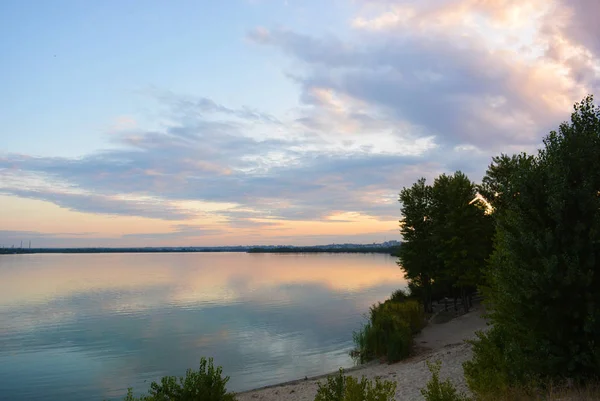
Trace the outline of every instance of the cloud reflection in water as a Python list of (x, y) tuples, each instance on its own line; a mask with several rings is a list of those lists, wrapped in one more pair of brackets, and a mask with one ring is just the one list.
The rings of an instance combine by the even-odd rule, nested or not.
[(386, 298), (390, 292), (406, 284), (393, 258), (385, 255), (266, 255), (224, 253), (220, 254), (127, 254), (27, 255), (3, 257), (0, 262), (0, 386), (13, 401), (58, 398), (66, 401), (82, 399), (93, 400), (120, 396), (132, 385), (138, 393), (145, 391), (149, 381), (166, 374), (182, 374), (187, 367), (196, 367), (201, 356), (212, 356), (231, 378), (230, 389), (239, 390), (321, 373), (352, 364), (346, 352), (352, 344), (352, 331), (358, 328), (370, 304)]

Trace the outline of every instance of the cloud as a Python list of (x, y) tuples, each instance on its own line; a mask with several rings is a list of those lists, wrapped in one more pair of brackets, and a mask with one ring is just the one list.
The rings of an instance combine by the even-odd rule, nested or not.
[[(103, 151), (77, 158), (32, 157), (7, 153), (0, 161), (1, 193), (51, 202), (67, 209), (90, 213), (144, 217), (182, 222), (201, 218), (210, 220), (213, 224), (197, 235), (211, 235), (215, 223), (225, 229), (272, 230), (280, 229), (281, 221), (326, 221), (333, 211), (353, 212), (383, 220), (397, 220), (397, 192), (420, 176), (433, 178), (438, 172), (457, 167), (471, 173), (475, 168), (465, 160), (461, 151), (446, 151), (410, 132), (399, 133), (383, 123), (374, 122), (369, 135), (364, 134), (365, 145), (357, 146), (345, 142), (348, 134), (331, 134), (332, 139), (319, 130), (309, 136), (292, 122), (285, 135), (278, 133), (257, 138), (243, 130), (244, 121), (233, 124), (230, 120), (208, 121), (202, 116), (190, 114), (185, 106), (180, 114), (185, 116), (159, 130), (130, 132), (112, 136), (122, 144), (121, 148)], [(191, 233), (175, 228), (173, 232), (143, 235), (149, 238), (153, 235), (164, 239), (189, 237)], [(373, 136), (385, 128), (386, 139), (394, 142), (388, 146), (378, 146)], [(179, 101), (167, 105), (172, 110), (177, 110)], [(469, 160), (477, 160), (472, 151)], [(192, 207), (189, 202), (200, 204)]]
[[(534, 151), (546, 133), (567, 118), (572, 104), (589, 92), (599, 91), (599, 28), (592, 18), (599, 4), (593, 1), (492, 0), (356, 1), (356, 15), (349, 23), (347, 32), (318, 36), (286, 29), (255, 28), (248, 33), (249, 41), (287, 56), (292, 63), (287, 75), (299, 88), (299, 106), (278, 117), (252, 107), (230, 107), (205, 96), (185, 96), (157, 89), (144, 93), (158, 102), (160, 123), (151, 130), (131, 123), (110, 136), (114, 148), (74, 158), (32, 157), (14, 154), (0, 154), (0, 193), (45, 200), (69, 209), (92, 213), (139, 216), (174, 221), (173, 231), (164, 236), (211, 235), (216, 227), (253, 233), (282, 229), (284, 221), (329, 221), (332, 214), (354, 213), (380, 221), (398, 220), (397, 192), (422, 176), (431, 179), (440, 173), (460, 169), (478, 181), (492, 156), (500, 152)], [(203, 227), (196, 224), (201, 220), (212, 222)]]
[(188, 239), (222, 234), (224, 231), (220, 229), (208, 228), (193, 225), (179, 224), (174, 226), (172, 232), (148, 233), (125, 234), (121, 237), (126, 240), (129, 239), (155, 240), (157, 241), (171, 239)]
[[(171, 122), (154, 131), (135, 130), (111, 135), (120, 148), (98, 152), (78, 158), (34, 157), (6, 153), (0, 160), (0, 174), (3, 178), (0, 193), (48, 201), (69, 209), (90, 213), (138, 216), (176, 221), (212, 217), (233, 228), (268, 228), (270, 224), (251, 219), (314, 220), (327, 216), (332, 209), (372, 214), (377, 217), (388, 218), (395, 215), (397, 190), (412, 179), (405, 173), (430, 169), (429, 163), (421, 155), (435, 148), (426, 142), (405, 142), (392, 138), (399, 146), (377, 148), (376, 144), (352, 145), (332, 134), (331, 139), (322, 131), (308, 134), (292, 120), (284, 132), (267, 130), (282, 125), (260, 112), (240, 113), (202, 98), (196, 100), (170, 95), (159, 99), (170, 111)], [(213, 121), (204, 114), (192, 112), (197, 108), (211, 112), (226, 110), (225, 115), (235, 114), (236, 121), (225, 118)], [(190, 201), (208, 202), (225, 206), (209, 211), (185, 206)], [(255, 125), (257, 117), (264, 132), (256, 133)], [(368, 199), (371, 193), (382, 199)]]
[[(22, 230), (0, 230), (0, 247), (21, 247), (21, 240), (24, 247), (28, 247), (30, 240), (32, 248), (41, 247), (61, 247), (70, 244), (69, 246), (102, 246), (102, 244), (110, 244), (114, 247), (115, 243), (114, 239), (102, 238), (95, 232), (45, 232)], [(93, 237), (93, 241), (89, 240)]]
[[(562, 28), (564, 36), (574, 43), (581, 46), (591, 52), (597, 57), (600, 56), (600, 27), (597, 22), (597, 16), (600, 15), (600, 3), (594, 0), (563, 0), (559, 3), (562, 7), (557, 12), (563, 13)], [(551, 25), (549, 20), (547, 26)]]
[(545, 21), (542, 27), (541, 41), (546, 45), (545, 54), (547, 59), (564, 67), (574, 79), (597, 93), (600, 89), (600, 28), (596, 21), (596, 17), (600, 12), (600, 3), (593, 0), (576, 0), (572, 1), (562, 0), (555, 5), (552, 17)]
[(7, 194), (27, 198), (47, 201), (68, 209), (82, 212), (129, 216), (138, 216), (168, 220), (183, 220), (194, 216), (195, 215), (184, 210), (179, 210), (169, 206), (159, 200), (153, 199), (144, 199), (126, 200), (104, 195), (71, 193), (51, 191), (35, 190), (23, 190), (15, 188), (0, 190), (0, 194)]
[(273, 124), (277, 125), (282, 123), (277, 118), (267, 113), (246, 106), (239, 108), (230, 108), (215, 102), (211, 99), (204, 97), (195, 97), (178, 95), (171, 92), (154, 89), (149, 92), (160, 101), (169, 106), (172, 113), (176, 115), (201, 116), (213, 115), (215, 114), (235, 117), (243, 120)]
[(45, 238), (68, 237), (76, 237), (87, 236), (97, 234), (94, 232), (83, 232), (45, 233), (40, 232), (36, 231), (30, 231), (22, 230), (24, 231), (14, 230), (0, 230), (0, 240), (6, 239), (25, 238)]
[(277, 47), (300, 62), (304, 72), (294, 77), (302, 89), (304, 102), (317, 106), (323, 103), (322, 99), (314, 95), (315, 91), (369, 105), (390, 121), (419, 128), (422, 136), (435, 136), (435, 142), (443, 146), (470, 145), (489, 151), (504, 150), (508, 147), (526, 147), (538, 144), (542, 135), (563, 119), (571, 104), (585, 95), (585, 90), (573, 76), (561, 72), (559, 66), (542, 59), (533, 61), (507, 50), (490, 52), (489, 43), (481, 37), (463, 37), (457, 32), (446, 32), (436, 35), (429, 31), (414, 31), (408, 22), (405, 30), (392, 29), (379, 31), (356, 42), (347, 43), (331, 38), (318, 38), (283, 30), (273, 31), (259, 43)]
[(160, 241), (170, 240), (181, 241), (197, 240), (204, 237), (210, 237), (228, 232), (219, 228), (209, 228), (195, 225), (173, 224), (170, 232), (156, 232), (125, 234), (115, 237), (106, 237), (96, 232), (45, 232), (21, 230), (0, 230), (0, 246), (8, 247), (12, 246), (19, 247), (23, 240), (23, 247), (28, 247), (31, 240), (32, 247), (54, 247), (75, 246), (79, 247), (116, 246), (155, 246), (160, 245)]

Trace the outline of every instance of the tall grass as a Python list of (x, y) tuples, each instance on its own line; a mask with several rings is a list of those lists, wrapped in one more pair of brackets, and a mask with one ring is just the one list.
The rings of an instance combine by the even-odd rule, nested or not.
[(374, 305), (370, 308), (369, 321), (357, 332), (353, 333), (355, 348), (350, 354), (358, 363), (364, 363), (377, 358), (385, 359), (389, 362), (395, 362), (405, 358), (409, 355), (413, 344), (413, 336), (425, 326), (425, 317), (422, 305), (416, 301), (408, 299), (394, 292), (392, 299)]
[(340, 368), (339, 373), (328, 377), (325, 382), (319, 382), (317, 392), (314, 401), (393, 401), (396, 389), (396, 383), (388, 380), (382, 381), (378, 376), (374, 381), (366, 379), (363, 375), (360, 381), (356, 378), (344, 375), (343, 369)]
[(434, 362), (426, 361), (427, 365), (432, 375), (432, 377), (425, 387), (421, 389), (421, 394), (426, 401), (473, 401), (464, 394), (459, 392), (449, 378), (443, 381), (440, 378), (441, 361)]

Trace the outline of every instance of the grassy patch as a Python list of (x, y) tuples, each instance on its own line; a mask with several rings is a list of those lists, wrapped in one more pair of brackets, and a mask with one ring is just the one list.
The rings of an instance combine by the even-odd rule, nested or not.
[(425, 388), (421, 389), (421, 393), (426, 401), (471, 401), (465, 394), (459, 393), (453, 384), (447, 379), (444, 381), (440, 380), (439, 374), (441, 367), (441, 361), (437, 361), (434, 363), (427, 361), (427, 365), (432, 375), (432, 377)]
[(315, 401), (393, 401), (396, 389), (396, 383), (389, 381), (382, 381), (378, 378), (374, 381), (368, 380), (363, 376), (360, 381), (352, 376), (345, 376), (341, 368), (338, 374), (333, 376), (328, 377), (324, 383), (319, 382)]
[(371, 307), (368, 321), (360, 331), (353, 333), (355, 348), (351, 354), (356, 361), (363, 363), (381, 357), (389, 362), (395, 362), (407, 357), (411, 350), (413, 343), (413, 336), (425, 326), (425, 317), (422, 305), (418, 302), (396, 294), (393, 298)]

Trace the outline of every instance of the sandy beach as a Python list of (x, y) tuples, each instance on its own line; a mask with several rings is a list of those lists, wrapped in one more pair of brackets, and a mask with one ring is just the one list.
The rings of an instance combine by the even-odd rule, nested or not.
[[(379, 377), (385, 380), (392, 380), (397, 383), (396, 400), (403, 401), (423, 400), (419, 390), (427, 383), (431, 376), (426, 364), (427, 359), (433, 361), (438, 360), (442, 361), (441, 375), (442, 379), (449, 377), (460, 391), (467, 391), (463, 374), (462, 363), (471, 358), (471, 347), (463, 341), (475, 337), (475, 331), (486, 329), (486, 324), (482, 316), (482, 308), (478, 306), (467, 314), (440, 324), (430, 323), (415, 339), (417, 350), (416, 355), (406, 360), (393, 364), (385, 364), (377, 363), (359, 367), (348, 371), (348, 374), (359, 378), (363, 376), (372, 379)], [(317, 390), (317, 383), (324, 380), (325, 375), (305, 380), (299, 380), (249, 391), (238, 394), (238, 401), (254, 401), (258, 400), (267, 401), (283, 400), (298, 401), (313, 401)]]

